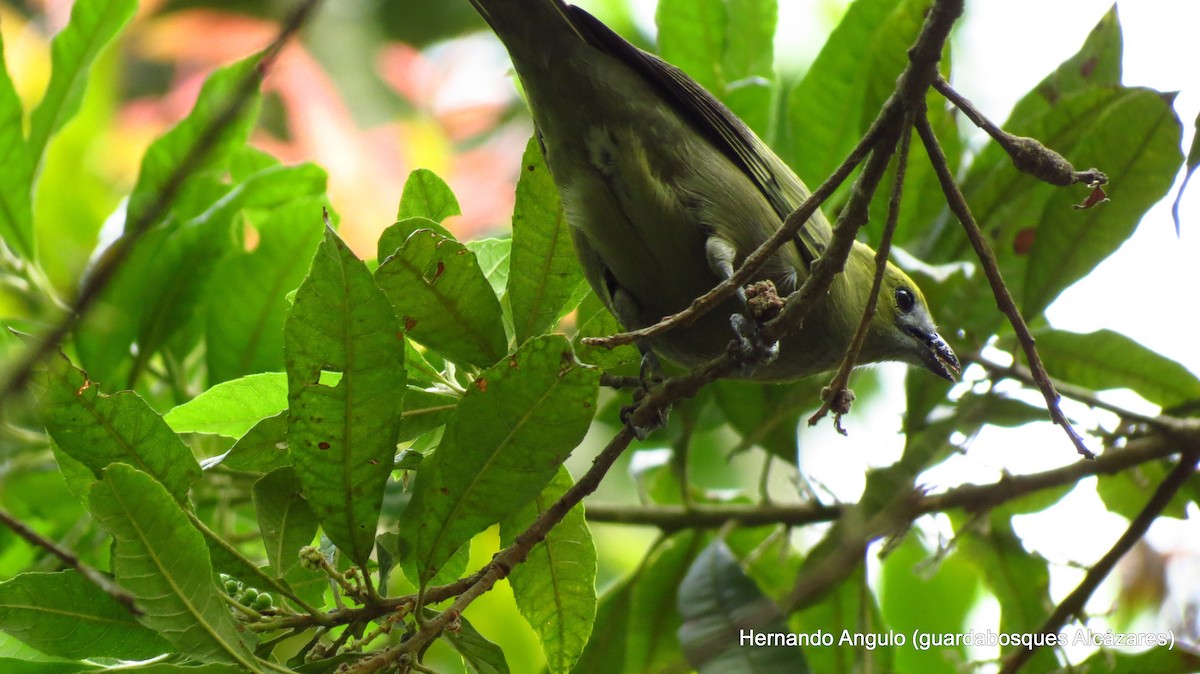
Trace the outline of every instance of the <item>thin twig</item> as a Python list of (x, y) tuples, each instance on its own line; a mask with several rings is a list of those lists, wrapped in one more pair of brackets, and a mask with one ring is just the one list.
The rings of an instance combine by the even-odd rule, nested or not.
[(993, 252), (970, 211), (965, 199), (954, 180), (944, 153), (926, 117), (917, 117), (916, 124), (918, 133), (922, 140), (951, 210), (960, 221), (982, 265), (991, 286), (999, 308), (1009, 320), (1025, 355), (1037, 387), (1042, 393), (1052, 420), (1063, 428), (1078, 452), (1087, 459), (1095, 459), (1095, 454), (1089, 450), (1062, 411), (1059, 402), (1060, 398), (1054, 387), (1035, 347), (1035, 341), (1005, 284)]
[[(1100, 584), (1109, 574), (1121, 558), (1143, 537), (1150, 526), (1164, 510), (1184, 483), (1195, 474), (1197, 463), (1200, 458), (1200, 443), (1193, 442), (1184, 452), (1176, 466), (1163, 480), (1143, 508), (1108, 552), (1092, 566), (1083, 580), (1072, 593), (1062, 600), (1038, 630), (1042, 634), (1053, 634), (1058, 632), (1072, 616), (1081, 618), (1086, 603)], [(1031, 647), (1018, 649), (1010, 655), (999, 674), (1014, 674), (1035, 654), (1038, 644)]]
[(1061, 155), (1035, 139), (1013, 135), (1003, 130), (989, 120), (967, 99), (951, 87), (944, 78), (938, 77), (932, 86), (964, 113), (974, 124), (988, 133), (1009, 156), (1016, 168), (1050, 184), (1064, 186), (1081, 183), (1096, 186), (1107, 183), (1108, 179), (1104, 173), (1095, 168), (1080, 172), (1075, 170), (1072, 164)]
[(127, 225), (125, 233), (112, 244), (99, 259), (80, 287), (79, 293), (64, 316), (25, 350), (15, 364), (6, 372), (0, 386), (0, 406), (4, 405), (10, 397), (23, 388), (35, 366), (56, 348), (76, 326), (107, 287), (136, 244), (167, 210), (190, 175), (197, 169), (212, 150), (221, 133), (237, 119), (259, 88), (263, 78), (284, 46), (303, 25), (320, 0), (302, 0), (283, 22), (277, 35), (263, 51), (258, 66), (244, 77), (223, 108), (201, 132), (181, 161), (169, 175), (147, 208), (132, 222)]
[[(875, 272), (862, 317), (841, 364), (830, 384), (822, 393), (822, 405), (808, 420), (808, 425), (815, 425), (835, 407), (835, 429), (843, 435), (847, 434), (841, 423), (841, 417), (849, 408), (849, 401), (853, 400), (853, 395), (848, 387), (850, 375), (856, 363), (876, 311), (878, 298), (890, 254), (891, 245), (898, 222), (901, 201), (911, 142), (912, 116), (909, 112), (905, 117), (897, 155), (897, 167), (889, 203), (888, 215), (875, 258)], [(834, 405), (835, 401), (846, 403)]]
[(134, 616), (140, 616), (145, 613), (136, 605), (135, 599), (131, 594), (106, 575), (82, 561), (69, 550), (40, 535), (22, 521), (0, 507), (0, 521), (15, 533), (32, 545), (45, 551), (56, 557), (66, 565), (76, 570), (86, 579), (120, 604)]

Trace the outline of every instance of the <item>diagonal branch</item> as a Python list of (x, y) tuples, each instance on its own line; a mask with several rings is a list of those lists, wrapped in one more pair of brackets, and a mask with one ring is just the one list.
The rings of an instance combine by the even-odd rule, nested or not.
[(905, 117), (897, 158), (897, 168), (893, 183), (887, 218), (875, 259), (875, 271), (867, 302), (858, 326), (841, 364), (831, 383), (822, 392), (822, 405), (807, 421), (810, 426), (815, 425), (833, 409), (835, 413), (835, 427), (840, 434), (847, 434), (841, 424), (841, 416), (848, 411), (853, 394), (848, 387), (851, 372), (855, 365), (876, 311), (878, 298), (890, 254), (891, 244), (898, 221), (904, 181), (906, 177), (911, 142), (912, 114), (908, 113)]
[(1059, 404), (1060, 398), (1053, 385), (1036, 349), (1034, 340), (1004, 281), (994, 254), (979, 227), (954, 179), (941, 146), (927, 119), (923, 116), (916, 119), (917, 132), (921, 138), (951, 210), (961, 223), (982, 265), (991, 286), (999, 308), (1009, 320), (1025, 355), (1037, 386), (1044, 398), (1052, 420), (1063, 428), (1078, 452), (1086, 459), (1094, 459), (1096, 455), (1087, 448), (1082, 438), (1063, 413)]
[[(1161, 514), (1176, 493), (1190, 477), (1194, 476), (1200, 456), (1200, 443), (1193, 441), (1184, 450), (1177, 465), (1162, 481), (1144, 507), (1108, 552), (1092, 566), (1079, 586), (1059, 604), (1039, 629), (1038, 634), (1056, 634), (1072, 616), (1081, 618), (1086, 602), (1119, 561), (1146, 532), (1155, 519)], [(1011, 654), (999, 674), (1015, 674), (1033, 655), (1037, 649), (1037, 645), (1027, 648), (1020, 648)]]

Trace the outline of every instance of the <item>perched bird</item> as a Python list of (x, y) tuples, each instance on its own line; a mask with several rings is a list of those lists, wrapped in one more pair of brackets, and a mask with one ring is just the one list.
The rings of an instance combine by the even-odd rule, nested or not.
[[(548, 167), (558, 187), (577, 253), (591, 287), (628, 330), (645, 327), (682, 308), (729, 276), (751, 252), (781, 227), (783, 220), (810, 194), (806, 186), (739, 118), (680, 69), (630, 44), (588, 13), (561, 0), (469, 0), (507, 48), (524, 89)], [(766, 381), (791, 380), (835, 368), (840, 362), (865, 309), (874, 273), (874, 250), (856, 241), (843, 273), (837, 275), (828, 293), (804, 320), (801, 328), (780, 340), (778, 357), (736, 376)], [(916, 365), (951, 381), (960, 363), (938, 332), (920, 289), (902, 270), (888, 263), (872, 326), (860, 353), (859, 362), (899, 361)], [(683, 367), (701, 364), (723, 353), (734, 336), (729, 317), (746, 315), (745, 295), (738, 294), (687, 327), (674, 329), (643, 344)], [(781, 247), (754, 279), (772, 281), (781, 297), (798, 289), (831, 238), (832, 228), (820, 211), (810, 219), (792, 245)]]

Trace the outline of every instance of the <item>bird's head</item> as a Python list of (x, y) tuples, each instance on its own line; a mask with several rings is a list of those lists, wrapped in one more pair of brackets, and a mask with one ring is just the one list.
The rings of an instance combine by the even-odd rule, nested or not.
[(938, 331), (923, 295), (913, 280), (895, 265), (888, 263), (878, 297), (876, 312), (862, 352), (862, 362), (890, 360), (898, 361), (921, 367), (949, 381), (954, 381), (960, 367), (959, 360)]

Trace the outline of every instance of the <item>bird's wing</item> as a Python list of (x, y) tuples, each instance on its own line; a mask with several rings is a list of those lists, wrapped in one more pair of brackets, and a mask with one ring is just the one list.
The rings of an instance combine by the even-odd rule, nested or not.
[[(809, 192), (797, 176), (727, 107), (680, 69), (634, 46), (584, 10), (566, 4), (565, 13), (581, 36), (596, 48), (627, 64), (656, 87), (679, 114), (751, 179), (782, 221), (809, 196)], [(799, 255), (807, 267), (824, 251), (831, 236), (831, 227), (819, 210), (801, 230), (795, 240)]]

